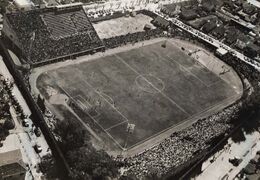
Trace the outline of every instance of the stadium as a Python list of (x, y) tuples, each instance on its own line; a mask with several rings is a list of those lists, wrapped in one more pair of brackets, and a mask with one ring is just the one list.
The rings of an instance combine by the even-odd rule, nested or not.
[[(200, 117), (208, 115), (231, 103), (238, 98), (240, 94), (238, 81), (236, 76), (232, 74), (228, 75), (234, 82), (227, 82), (214, 74), (176, 47), (170, 41), (166, 41), (166, 48), (160, 47), (166, 40), (160, 41), (154, 43), (129, 50), (80, 63), (69, 65), (46, 71), (40, 75), (36, 82), (37, 87), (47, 100), (58, 109), (60, 105), (68, 105), (76, 111), (83, 123), (93, 127), (96, 136), (100, 138), (110, 146), (115, 145), (109, 148), (115, 149), (119, 148), (119, 152), (125, 148), (131, 148), (157, 135), (162, 139), (164, 136), (159, 134), (170, 129), (171, 133), (174, 129), (186, 127)], [(128, 137), (127, 147), (126, 147), (125, 142), (128, 135), (127, 124), (135, 124), (134, 132)], [(229, 86), (232, 83), (233, 87)]]
[[(138, 154), (147, 153), (147, 149), (157, 147), (163, 141), (175, 133), (196, 128), (196, 135), (203, 131), (207, 136), (195, 149), (193, 145), (182, 143), (184, 148), (192, 147), (197, 152), (202, 148), (207, 146), (207, 141), (226, 131), (226, 125), (222, 122), (205, 122), (198, 121), (218, 112), (237, 101), (242, 96), (243, 86), (240, 78), (232, 68), (220, 60), (212, 53), (200, 46), (179, 38), (168, 36), (167, 31), (170, 23), (147, 10), (143, 10), (132, 13), (119, 13), (108, 18), (101, 18), (97, 20), (90, 18), (80, 4), (68, 5), (7, 14), (4, 19), (5, 26), (3, 32), (4, 38), (12, 51), (16, 52), (17, 56), (22, 60), (22, 64), (27, 64), (32, 68), (28, 83), (32, 89), (32, 94), (36, 96), (40, 94), (49, 110), (54, 113), (57, 118), (61, 120), (71, 119), (79, 122), (92, 136), (92, 142), (97, 149), (105, 149), (108, 154), (118, 157), (130, 158)], [(180, 152), (176, 151), (176, 156), (181, 157)], [(184, 159), (175, 163), (184, 163)], [(176, 142), (180, 142), (176, 137)]]

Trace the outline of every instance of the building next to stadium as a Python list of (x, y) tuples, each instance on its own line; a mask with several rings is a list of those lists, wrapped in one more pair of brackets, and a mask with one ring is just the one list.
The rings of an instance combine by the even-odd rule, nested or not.
[(103, 44), (82, 7), (82, 3), (73, 3), (75, 4), (61, 5), (53, 7), (47, 7), (28, 10), (18, 10), (14, 12), (5, 13), (3, 26), (3, 38), (9, 46), (9, 48), (15, 51), (19, 57), (23, 59), (25, 63), (35, 66), (46, 64), (50, 62), (62, 60), (63, 59), (74, 58), (79, 55), (93, 53), (97, 51), (103, 51), (104, 47)]
[(20, 180), (24, 180), (27, 169), (27, 168), (23, 160), (22, 155), (20, 148), (19, 140), (16, 134), (9, 134), (3, 142), (3, 147), (5, 148), (0, 148), (0, 179), (7, 180), (15, 180), (13, 179)]

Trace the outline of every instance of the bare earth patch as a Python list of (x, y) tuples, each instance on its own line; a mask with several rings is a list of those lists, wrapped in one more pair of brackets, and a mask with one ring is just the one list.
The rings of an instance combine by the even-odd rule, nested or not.
[(134, 17), (123, 17), (99, 22), (93, 25), (98, 34), (101, 39), (113, 37), (123, 35), (130, 33), (141, 32), (139, 31), (144, 31), (144, 27), (147, 23), (148, 24), (153, 28), (156, 28), (151, 24), (152, 18), (143, 14), (138, 14)]

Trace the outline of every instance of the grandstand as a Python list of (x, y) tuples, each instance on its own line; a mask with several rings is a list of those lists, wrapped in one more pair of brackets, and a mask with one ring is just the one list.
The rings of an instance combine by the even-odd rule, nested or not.
[(58, 6), (50, 8), (33, 10), (24, 12), (18, 12), (6, 14), (4, 20), (4, 26), (3, 33), (5, 39), (11, 41), (19, 50), (19, 56), (24, 58), (26, 62), (34, 66), (46, 64), (55, 61), (57, 61), (68, 58), (72, 58), (78, 55), (91, 53), (105, 49), (99, 37), (84, 11), (81, 5), (76, 4), (75, 6)]

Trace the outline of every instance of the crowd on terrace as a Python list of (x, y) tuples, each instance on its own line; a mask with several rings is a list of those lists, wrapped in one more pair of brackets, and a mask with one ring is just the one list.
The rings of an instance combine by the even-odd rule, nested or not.
[[(58, 39), (69, 36), (79, 33), (83, 33), (87, 30), (92, 28), (92, 26), (85, 14), (83, 10), (83, 8), (75, 13), (74, 11), (70, 12), (62, 13), (50, 12), (45, 14), (41, 16), (44, 23), (47, 27), (51, 34), (55, 39)], [(63, 24), (62, 25), (62, 26), (59, 25)]]
[(108, 48), (115, 48), (120, 46), (125, 45), (129, 43), (135, 43), (153, 38), (159, 37), (163, 35), (163, 30), (162, 30), (158, 28), (156, 29), (151, 29), (146, 31), (138, 32), (135, 33), (118, 36), (106, 39), (103, 39), (104, 45)]
[[(76, 10), (73, 12), (60, 12), (56, 14), (48, 12), (42, 12), (38, 10), (33, 11), (21, 12), (9, 14), (7, 16), (9, 22), (16, 33), (20, 41), (20, 45), (23, 53), (31, 63), (37, 63), (41, 62), (45, 60), (53, 59), (59, 57), (68, 56), (72, 54), (83, 52), (92, 51), (98, 48), (102, 47), (102, 43), (97, 34), (91, 23), (86, 16), (82, 10)], [(84, 18), (84, 25), (78, 22)], [(56, 16), (60, 18), (52, 18)], [(68, 32), (70, 31), (74, 33)]]
[(227, 131), (231, 129), (232, 125), (230, 123), (230, 119), (235, 118), (239, 109), (238, 105), (234, 105), (227, 108), (223, 111), (206, 119), (202, 119), (198, 121), (188, 128), (184, 130), (174, 133), (168, 138), (159, 144), (147, 150), (142, 153), (132, 157), (125, 159), (126, 164), (129, 169), (126, 173), (128, 175), (134, 175), (137, 179), (141, 179), (151, 174), (156, 175), (159, 177), (168, 173), (192, 159), (195, 155), (200, 153), (209, 147), (212, 140), (218, 137)]

